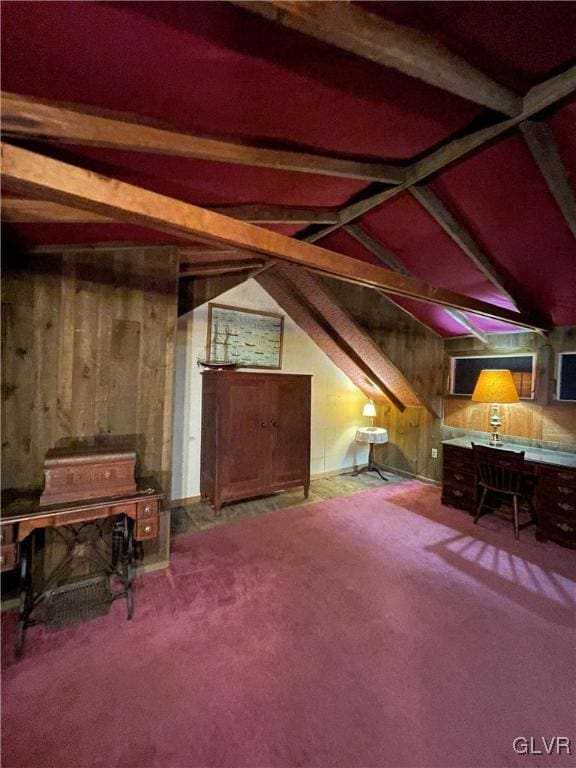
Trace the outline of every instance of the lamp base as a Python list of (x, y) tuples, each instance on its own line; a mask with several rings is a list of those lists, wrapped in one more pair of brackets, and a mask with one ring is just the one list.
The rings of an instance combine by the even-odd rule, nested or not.
[(490, 421), (491, 431), (489, 443), (490, 447), (498, 447), (503, 445), (503, 442), (500, 440), (499, 429), (501, 422), (499, 415), (499, 407), (498, 403), (492, 403), (492, 413)]

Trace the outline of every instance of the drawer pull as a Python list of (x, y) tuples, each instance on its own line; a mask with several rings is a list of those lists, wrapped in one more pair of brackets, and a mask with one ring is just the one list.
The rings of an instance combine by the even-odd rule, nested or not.
[(557, 477), (562, 480), (572, 480), (574, 479), (574, 475), (569, 473), (557, 472)]
[(566, 523), (556, 523), (556, 526), (562, 530), (566, 533), (574, 531), (574, 530), (575, 529)]
[(461, 497), (465, 494), (461, 491), (456, 489), (452, 489), (452, 494), (457, 497)]
[(575, 493), (574, 489), (564, 486), (557, 486), (557, 490), (562, 494), (567, 495), (571, 495)]
[(151, 533), (152, 531), (152, 526), (148, 525), (147, 524), (144, 528), (144, 533), (147, 534)]
[(572, 511), (576, 508), (572, 505), (564, 502), (560, 502), (556, 505), (560, 508), (565, 511)]
[(150, 507), (148, 506), (146, 506), (144, 510), (144, 514), (147, 515), (151, 514), (150, 513)]
[(455, 474), (454, 477), (457, 480), (462, 480), (464, 479), (464, 475), (459, 474)]

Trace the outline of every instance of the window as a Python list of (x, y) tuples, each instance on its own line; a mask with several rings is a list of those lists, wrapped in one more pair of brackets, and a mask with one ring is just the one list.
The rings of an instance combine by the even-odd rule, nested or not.
[(471, 396), (481, 369), (507, 369), (511, 371), (520, 398), (527, 399), (532, 399), (534, 394), (534, 355), (498, 355), (494, 356), (456, 357), (451, 358), (450, 394)]
[(557, 396), (557, 399), (565, 401), (576, 401), (576, 352), (563, 352), (558, 354)]

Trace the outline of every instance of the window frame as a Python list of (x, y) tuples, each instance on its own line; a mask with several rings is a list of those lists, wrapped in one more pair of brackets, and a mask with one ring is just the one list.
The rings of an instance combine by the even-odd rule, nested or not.
[(556, 377), (554, 393), (555, 399), (557, 402), (564, 403), (572, 403), (576, 402), (576, 399), (561, 398), (560, 394), (562, 369), (562, 359), (564, 355), (576, 355), (576, 350), (564, 350), (556, 353)]
[(489, 359), (500, 358), (507, 359), (515, 357), (532, 357), (531, 393), (529, 397), (520, 397), (520, 401), (535, 401), (536, 397), (536, 379), (537, 367), (536, 365), (537, 353), (533, 352), (516, 352), (514, 353), (478, 354), (470, 354), (450, 355), (450, 361), (448, 387), (448, 395), (452, 397), (458, 397), (471, 398), (472, 394), (457, 393), (453, 391), (455, 380), (455, 368), (457, 360), (468, 359)]

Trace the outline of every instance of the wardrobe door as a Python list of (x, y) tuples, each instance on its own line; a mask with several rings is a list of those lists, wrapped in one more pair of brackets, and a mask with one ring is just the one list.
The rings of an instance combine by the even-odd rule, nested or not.
[(235, 374), (223, 376), (220, 385), (218, 427), (219, 438), (217, 476), (217, 494), (222, 500), (247, 497), (259, 494), (268, 483), (271, 429), (265, 419), (267, 411), (265, 378), (255, 375)]
[(301, 483), (307, 485), (309, 481), (310, 457), (310, 409), (311, 389), (310, 378), (302, 376), (278, 375), (270, 376), (267, 385), (269, 390), (270, 416), (273, 427), (273, 441), (271, 459), (271, 475), (275, 485), (286, 483)]

